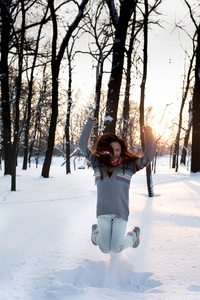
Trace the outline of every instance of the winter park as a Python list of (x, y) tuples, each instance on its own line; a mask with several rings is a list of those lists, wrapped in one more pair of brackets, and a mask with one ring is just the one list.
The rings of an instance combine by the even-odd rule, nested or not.
[[(40, 177), (41, 167), (22, 170), (19, 162), (18, 177), (18, 190), (15, 195), (9, 191), (10, 177), (1, 175), (0, 185), (1, 193), (1, 259), (1, 275), (0, 299), (128, 299), (199, 299), (200, 293), (199, 254), (200, 232), (199, 225), (200, 199), (200, 173), (191, 175), (184, 166), (177, 174), (168, 168), (168, 158), (160, 158), (157, 164), (157, 173), (153, 176), (155, 197), (148, 198), (144, 170), (136, 174), (130, 188), (130, 215), (127, 231), (138, 224), (141, 229), (141, 242), (138, 248), (134, 249), (130, 248), (118, 254), (113, 253), (104, 254), (95, 246), (91, 242), (91, 225), (96, 222), (95, 214), (96, 198), (96, 188), (94, 184), (93, 171), (89, 169), (78, 169), (72, 172), (68, 177), (64, 176), (64, 167), (60, 167), (62, 160), (58, 159), (53, 160), (50, 178), (46, 179)], [(77, 166), (84, 166), (85, 160), (79, 160)]]
[(0, 90), (0, 300), (108, 300), (112, 299), (199, 300), (200, 296), (200, 73), (200, 5), (198, 0), (101, 0), (37, 1), (33, 0), (7, 1), (0, 0), (1, 57), (0, 68), (1, 85)]

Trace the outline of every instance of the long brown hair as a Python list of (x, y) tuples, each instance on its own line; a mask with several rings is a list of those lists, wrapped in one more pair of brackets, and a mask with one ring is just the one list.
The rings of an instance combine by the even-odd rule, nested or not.
[(123, 168), (125, 168), (125, 166), (129, 161), (133, 161), (139, 158), (139, 156), (128, 149), (128, 145), (126, 141), (124, 139), (120, 138), (116, 135), (111, 133), (106, 133), (101, 136), (98, 139), (94, 146), (93, 154), (94, 156), (99, 158), (101, 173), (103, 167), (107, 172), (110, 167), (114, 167), (111, 164), (110, 159), (111, 161), (111, 157), (114, 153), (112, 147), (109, 145), (113, 142), (118, 142), (121, 146), (121, 157), (123, 160), (122, 165), (123, 163)]

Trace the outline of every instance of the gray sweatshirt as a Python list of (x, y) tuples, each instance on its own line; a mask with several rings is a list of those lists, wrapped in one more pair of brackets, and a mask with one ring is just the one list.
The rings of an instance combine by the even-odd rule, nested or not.
[(155, 154), (155, 142), (153, 136), (151, 132), (145, 133), (145, 142), (146, 148), (143, 156), (136, 160), (128, 162), (123, 168), (123, 163), (115, 167), (110, 178), (107, 173), (103, 170), (103, 179), (101, 179), (101, 175), (99, 165), (99, 159), (94, 156), (91, 150), (88, 145), (90, 134), (93, 126), (96, 122), (89, 119), (87, 123), (83, 129), (79, 142), (79, 146), (83, 154), (90, 163), (93, 168), (97, 187), (97, 216), (109, 214), (114, 214), (122, 218), (127, 221), (129, 213), (129, 193), (130, 183), (132, 175), (138, 171), (146, 166), (153, 158)]

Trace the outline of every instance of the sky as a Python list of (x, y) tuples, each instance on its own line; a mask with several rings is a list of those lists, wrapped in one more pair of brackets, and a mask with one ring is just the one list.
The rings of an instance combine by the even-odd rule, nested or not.
[[(193, 35), (194, 27), (190, 20), (187, 7), (184, 5), (182, 0), (167, 0), (160, 6), (160, 10), (165, 14), (163, 17), (164, 21), (162, 25), (165, 29), (157, 27), (155, 31), (150, 32), (149, 37), (149, 58), (148, 73), (146, 97), (146, 104), (153, 103), (154, 109), (159, 117), (161, 111), (164, 111), (166, 104), (171, 104), (170, 110), (180, 107), (182, 91), (184, 71), (185, 56), (183, 48), (190, 51), (192, 45), (191, 41), (183, 31), (174, 28), (174, 24), (183, 19), (182, 24), (187, 24), (187, 30)], [(186, 71), (188, 64), (188, 60), (186, 63)]]
[[(159, 11), (163, 14), (160, 16), (161, 26), (153, 25), (152, 30), (149, 30), (148, 57), (148, 68), (145, 97), (145, 107), (153, 106), (154, 119), (157, 124), (160, 122), (164, 112), (163, 127), (166, 122), (171, 126), (171, 121), (178, 117), (181, 101), (183, 81), (185, 55), (183, 48), (190, 52), (192, 43), (188, 36), (182, 31), (175, 28), (175, 23), (179, 22), (179, 25), (183, 24), (192, 36), (195, 28), (194, 27), (189, 16), (189, 12), (183, 0), (163, 0), (159, 7)], [(95, 69), (88, 68), (88, 59), (85, 55), (85, 59), (81, 56), (79, 63), (75, 70), (76, 74), (74, 78), (83, 93), (94, 92), (95, 76)], [(136, 101), (137, 99), (139, 104), (140, 95), (140, 81), (134, 90)], [(108, 76), (104, 82), (106, 88), (107, 88), (108, 80)], [(186, 71), (187, 69), (188, 61), (187, 59), (186, 66)], [(189, 3), (193, 3), (197, 0), (191, 1)], [(188, 111), (188, 105), (185, 110)], [(86, 76), (84, 76), (78, 77), (83, 74)]]

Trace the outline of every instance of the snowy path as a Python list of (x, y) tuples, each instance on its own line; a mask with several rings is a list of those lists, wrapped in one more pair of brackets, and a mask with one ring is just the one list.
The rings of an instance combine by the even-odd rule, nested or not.
[(154, 176), (154, 187), (155, 197), (149, 199), (147, 195), (144, 170), (133, 176), (130, 192), (130, 214), (127, 232), (136, 225), (140, 226), (142, 231), (141, 244), (137, 249), (128, 249), (119, 254), (104, 254), (92, 244), (90, 239), (91, 225), (96, 222), (95, 214), (96, 204), (96, 191), (92, 170), (81, 170), (73, 171), (71, 175), (64, 175), (65, 170), (58, 165), (53, 165), (50, 179), (40, 178), (40, 169), (32, 168), (26, 171), (18, 170), (17, 186), (18, 191), (14, 193), (9, 192), (10, 180), (9, 176), (4, 176), (0, 172), (0, 218), (1, 222), (0, 231), (0, 300), (11, 300), (16, 299), (25, 300), (70, 299), (68, 300), (147, 299), (200, 299), (200, 205), (200, 174), (191, 175), (182, 168), (177, 174), (170, 170), (164, 160), (159, 160), (157, 172)]

